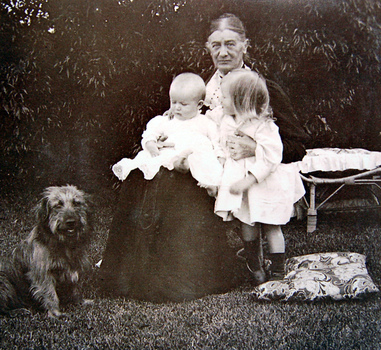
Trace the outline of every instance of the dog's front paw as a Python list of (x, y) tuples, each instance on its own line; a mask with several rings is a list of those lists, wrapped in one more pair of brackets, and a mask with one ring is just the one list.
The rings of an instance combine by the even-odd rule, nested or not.
[(57, 318), (65, 315), (58, 309), (51, 309), (49, 310), (48, 311), (48, 317)]

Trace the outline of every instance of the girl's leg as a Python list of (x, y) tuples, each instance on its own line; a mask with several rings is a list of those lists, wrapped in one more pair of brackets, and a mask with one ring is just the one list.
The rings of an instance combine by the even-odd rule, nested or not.
[(243, 241), (252, 241), (259, 240), (260, 238), (260, 224), (257, 224), (253, 226), (243, 223), (241, 223), (241, 232)]
[(251, 272), (255, 285), (260, 284), (266, 281), (266, 275), (263, 269), (262, 264), (262, 249), (260, 235), (260, 225), (251, 226), (243, 223), (241, 223), (242, 233), (242, 237), (246, 259), (247, 268)]
[(283, 279), (285, 271), (285, 242), (283, 234), (280, 226), (276, 225), (262, 224), (263, 231), (267, 238), (270, 253), (269, 257), (271, 261), (270, 270), (270, 279), (273, 280), (279, 279)]
[(268, 243), (270, 252), (271, 254), (280, 253), (285, 253), (285, 242), (283, 234), (281, 228), (282, 227), (278, 225), (262, 224), (262, 228), (267, 238)]

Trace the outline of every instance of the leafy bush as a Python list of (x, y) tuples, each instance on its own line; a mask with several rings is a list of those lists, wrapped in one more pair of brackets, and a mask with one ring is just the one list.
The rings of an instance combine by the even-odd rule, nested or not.
[(381, 149), (379, 128), (381, 117), (378, 108), (380, 104), (380, 82), (381, 4), (375, 0), (319, 0), (312, 2), (284, 0), (269, 1), (217, 0), (212, 2), (205, 0), (165, 0), (135, 1), (99, 0), (95, 1), (45, 0), (8, 1), (1, 2), (1, 41), (3, 49), (0, 55), (1, 138), (0, 177), (6, 180), (40, 178), (42, 183), (55, 183), (74, 182), (95, 188), (104, 180), (112, 180), (110, 165), (124, 156), (132, 156), (138, 147), (141, 133), (147, 121), (168, 108), (168, 87), (173, 76), (184, 70), (193, 70), (206, 79), (212, 72), (212, 63), (204, 47), (209, 21), (227, 11), (237, 14), (247, 26), (248, 35), (251, 39), (250, 64), (282, 85), (292, 100), (299, 117), (314, 137), (309, 147), (328, 146)]

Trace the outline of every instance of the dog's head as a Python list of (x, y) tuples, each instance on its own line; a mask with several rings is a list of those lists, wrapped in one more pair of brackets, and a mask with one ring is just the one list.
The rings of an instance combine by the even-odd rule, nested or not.
[(48, 239), (55, 239), (62, 243), (70, 241), (73, 242), (86, 239), (86, 235), (89, 227), (89, 207), (87, 195), (76, 187), (71, 185), (61, 186), (48, 187), (43, 191), (43, 196), (38, 205), (36, 211), (37, 220), (39, 225), (45, 228), (45, 232), (50, 231), (51, 237)]

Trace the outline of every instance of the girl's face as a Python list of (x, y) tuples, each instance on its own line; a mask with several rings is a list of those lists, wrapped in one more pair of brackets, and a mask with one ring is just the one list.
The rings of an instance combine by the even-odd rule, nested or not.
[(224, 113), (224, 114), (231, 115), (235, 115), (235, 111), (232, 99), (229, 91), (229, 87), (228, 83), (226, 83), (222, 82), (221, 86), (222, 98), (222, 105)]
[(248, 41), (246, 38), (243, 42), (239, 34), (229, 29), (224, 29), (223, 31), (217, 30), (210, 35), (208, 39), (207, 46), (211, 55), (214, 65), (223, 75), (225, 75), (234, 69), (241, 68), (243, 64), (243, 55), (247, 52)]

